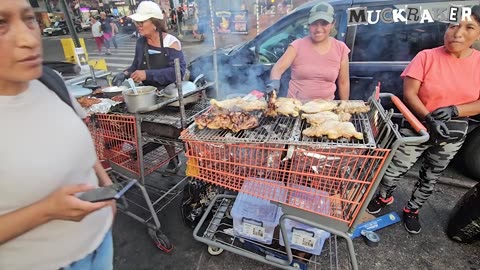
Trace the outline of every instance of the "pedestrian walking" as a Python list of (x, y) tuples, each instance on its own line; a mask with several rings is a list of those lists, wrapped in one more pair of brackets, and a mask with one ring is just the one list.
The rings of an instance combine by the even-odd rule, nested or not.
[[(31, 270), (50, 270), (54, 269), (77, 270), (113, 270), (113, 249), (111, 229), (115, 208), (115, 201), (109, 201), (92, 203), (78, 199), (78, 193), (87, 191), (93, 188), (112, 184), (111, 180), (98, 160), (90, 133), (81, 118), (85, 116), (85, 112), (74, 98), (70, 98), (71, 106), (67, 105), (68, 92), (64, 91), (65, 102), (58, 95), (39, 80), (43, 71), (42, 42), (34, 11), (28, 0), (0, 0), (0, 11), (2, 22), (0, 29), (0, 99), (0, 124), (2, 131), (0, 148), (0, 269)], [(51, 70), (44, 69), (49, 73), (50, 85), (63, 83), (60, 77)]]
[(90, 19), (91, 23), (91, 28), (92, 34), (95, 40), (99, 54), (102, 52), (102, 48), (104, 44), (103, 39), (103, 33), (101, 29), (101, 24), (99, 20), (101, 18), (97, 17), (93, 17), (93, 15)]
[(115, 23), (111, 21), (110, 24), (112, 29), (112, 33), (111, 40), (115, 48), (115, 51), (118, 51), (118, 46), (116, 40), (116, 35), (117, 35), (119, 31), (117, 26), (116, 23)]
[(107, 17), (105, 12), (101, 12), (100, 14), (101, 20), (101, 29), (103, 33), (103, 38), (104, 44), (106, 48), (106, 55), (111, 55), (110, 46), (111, 46), (110, 41), (111, 43), (112, 33), (112, 28), (111, 23), (109, 18)]

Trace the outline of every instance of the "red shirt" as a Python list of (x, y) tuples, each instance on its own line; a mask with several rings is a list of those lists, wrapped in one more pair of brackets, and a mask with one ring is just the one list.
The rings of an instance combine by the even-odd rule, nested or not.
[(407, 76), (422, 82), (418, 94), (419, 98), (430, 112), (434, 111), (438, 108), (453, 105), (459, 105), (473, 102), (480, 99), (480, 51), (474, 50), (470, 56), (463, 58), (457, 58), (447, 53), (443, 46), (435, 48), (424, 50), (418, 53), (401, 75), (403, 78)]

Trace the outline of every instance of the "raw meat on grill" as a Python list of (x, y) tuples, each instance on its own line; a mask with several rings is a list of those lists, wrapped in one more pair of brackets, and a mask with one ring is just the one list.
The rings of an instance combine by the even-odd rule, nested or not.
[(361, 113), (365, 113), (369, 112), (370, 108), (370, 106), (366, 105), (365, 102), (361, 101), (341, 101), (339, 105), (335, 110), (337, 111), (335, 112), (341, 112), (355, 114)]
[(312, 114), (325, 111), (331, 111), (335, 109), (338, 105), (338, 102), (333, 101), (329, 101), (318, 99), (317, 100), (309, 101), (299, 108), (299, 109), (305, 113)]
[(290, 98), (284, 98), (280, 97), (282, 98), (278, 98), (276, 104), (275, 103), (276, 108), (275, 110), (277, 114), (287, 116), (291, 116), (295, 117), (299, 116), (299, 111), (302, 104), (299, 100), (294, 99)]
[(334, 140), (338, 139), (342, 137), (347, 138), (351, 138), (353, 137), (357, 139), (363, 139), (363, 134), (355, 129), (355, 126), (350, 122), (342, 122), (333, 120), (329, 120), (319, 125), (315, 125), (305, 129), (302, 133), (306, 136), (313, 137), (319, 137), (326, 136), (330, 139)]
[(263, 110), (267, 109), (267, 102), (264, 100), (254, 99), (256, 100), (245, 100), (241, 98), (235, 98), (231, 99), (227, 99), (222, 101), (218, 101), (214, 99), (213, 99), (209, 102), (216, 108), (222, 110), (233, 111), (237, 112), (238, 111), (247, 112), (259, 110)]
[(339, 121), (342, 122), (346, 122), (350, 120), (351, 118), (351, 114), (346, 113), (342, 113), (338, 114), (328, 111), (324, 111), (326, 112), (321, 112), (314, 114), (302, 114), (302, 119), (306, 119), (307, 123), (311, 124), (312, 125), (318, 125), (323, 123), (329, 120)]

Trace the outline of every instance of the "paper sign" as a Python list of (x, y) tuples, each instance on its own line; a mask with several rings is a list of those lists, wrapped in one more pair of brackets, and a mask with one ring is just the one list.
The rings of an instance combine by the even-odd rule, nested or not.
[(303, 247), (303, 248), (308, 249), (314, 249), (315, 243), (317, 242), (318, 238), (312, 237), (311, 234), (303, 231), (296, 231), (294, 230), (292, 234), (292, 244)]
[(243, 225), (243, 233), (248, 236), (255, 238), (264, 239), (265, 237), (265, 228), (252, 224), (244, 222)]

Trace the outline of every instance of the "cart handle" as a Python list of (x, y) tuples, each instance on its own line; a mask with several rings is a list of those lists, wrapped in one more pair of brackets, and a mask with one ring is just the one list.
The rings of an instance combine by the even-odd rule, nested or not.
[(381, 92), (380, 97), (389, 97), (402, 114), (417, 133), (427, 132), (426, 128), (417, 118), (405, 105), (398, 97), (392, 94), (386, 93), (382, 93)]

